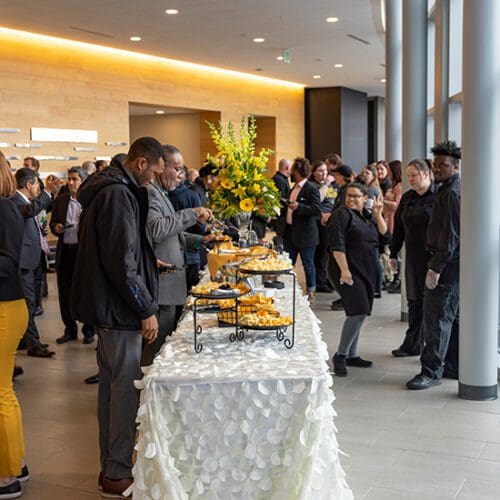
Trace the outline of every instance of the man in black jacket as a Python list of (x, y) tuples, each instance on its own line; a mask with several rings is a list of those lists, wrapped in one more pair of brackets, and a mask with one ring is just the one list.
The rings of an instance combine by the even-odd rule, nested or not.
[(291, 172), (295, 184), (290, 193), (286, 217), (286, 226), (284, 242), (285, 249), (289, 254), (294, 265), (300, 253), (306, 279), (307, 293), (310, 301), (314, 300), (316, 285), (316, 274), (314, 262), (315, 249), (319, 242), (319, 234), (316, 220), (320, 217), (320, 196), (318, 188), (308, 179), (311, 174), (311, 166), (308, 160), (304, 158), (295, 158)]
[(421, 390), (440, 384), (443, 376), (450, 378), (458, 378), (458, 331), (459, 285), (460, 233), (460, 211), (461, 189), (459, 170), (460, 150), (452, 140), (437, 145), (431, 150), (434, 155), (433, 170), (435, 181), (441, 184), (435, 197), (430, 221), (427, 230), (426, 249), (431, 255), (425, 280), (423, 307), (423, 333), (425, 344), (421, 359), (422, 372), (406, 383), (409, 390)]
[(36, 218), (41, 211), (50, 207), (52, 203), (51, 191), (55, 192), (58, 186), (59, 181), (51, 176), (47, 179), (47, 188), (40, 193), (39, 175), (34, 170), (24, 166), (15, 173), (17, 188), (16, 193), (11, 197), (24, 218), (23, 246), (21, 250), (20, 267), (23, 289), (29, 312), (29, 321), (27, 330), (23, 338), (29, 356), (44, 358), (51, 358), (55, 353), (47, 349), (48, 345), (41, 342), (40, 337), (35, 321), (35, 312), (38, 304), (36, 294), (36, 274), (41, 266), (42, 252), (42, 235), (40, 226)]
[(282, 206), (280, 215), (273, 221), (272, 226), (276, 234), (275, 245), (283, 245), (284, 233), (285, 235), (286, 222), (287, 204), (289, 197), (291, 188), (290, 185), (290, 171), (292, 163), (289, 159), (283, 158), (278, 162), (278, 169), (272, 179), (281, 194), (281, 204)]
[(138, 404), (138, 395), (133, 382), (141, 377), (140, 363), (142, 351), (142, 337), (153, 343), (158, 331), (158, 323), (156, 318), (158, 290), (158, 269), (146, 223), (148, 210), (148, 197), (144, 186), (165, 169), (161, 143), (152, 138), (146, 137), (135, 140), (122, 164), (114, 159), (106, 170), (87, 179), (78, 192), (78, 199), (83, 208), (80, 220), (79, 244), (73, 279), (71, 305), (73, 318), (95, 327), (98, 337), (99, 394), (98, 399), (98, 413), (101, 460), (101, 485), (104, 495), (119, 495), (132, 484), (132, 458), (135, 440), (135, 420)]
[[(71, 167), (68, 171), (67, 193), (60, 195), (54, 200), (50, 225), (51, 232), (58, 237), (56, 253), (56, 264), (58, 295), (61, 317), (65, 326), (64, 334), (56, 340), (59, 345), (77, 339), (77, 333), (78, 327), (76, 321), (71, 317), (70, 304), (72, 282), (78, 246), (78, 237), (79, 221), (81, 213), (81, 206), (77, 199), (77, 192), (82, 182), (88, 178), (86, 171), (80, 167)], [(92, 326), (84, 324), (82, 330), (84, 337), (83, 343), (88, 344), (94, 342), (94, 334)]]

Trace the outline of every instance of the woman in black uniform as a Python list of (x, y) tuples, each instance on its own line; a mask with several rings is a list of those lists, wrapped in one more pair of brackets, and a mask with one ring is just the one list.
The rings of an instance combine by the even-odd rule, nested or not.
[(430, 257), (429, 253), (425, 249), (426, 233), (432, 210), (436, 189), (432, 181), (430, 166), (426, 161), (417, 159), (410, 162), (407, 168), (407, 174), (410, 190), (403, 194), (394, 218), (394, 232), (390, 246), (391, 267), (396, 268), (397, 264), (397, 256), (404, 243), (406, 251), (405, 266), (406, 291), (408, 303), (409, 328), (406, 332), (404, 341), (399, 348), (392, 350), (392, 355), (396, 357), (417, 356), (421, 354), (423, 348), (422, 319), (423, 298), (426, 274)]
[(374, 202), (371, 215), (364, 207), (368, 197), (368, 187), (359, 183), (351, 183), (346, 192), (346, 206), (338, 209), (331, 217), (334, 218), (329, 249), (330, 254), (329, 269), (330, 276), (342, 300), (346, 315), (346, 319), (343, 326), (339, 346), (333, 358), (335, 376), (347, 376), (346, 366), (371, 367), (373, 363), (363, 359), (357, 355), (357, 344), (361, 327), (364, 320), (371, 312), (373, 303), (376, 277), (376, 259), (380, 238), (387, 238), (387, 226), (382, 215), (383, 201), (379, 196)]

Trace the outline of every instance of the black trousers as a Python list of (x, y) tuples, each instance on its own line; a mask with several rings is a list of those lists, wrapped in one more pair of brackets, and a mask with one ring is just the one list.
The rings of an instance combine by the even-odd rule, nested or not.
[(422, 353), (424, 343), (422, 327), (423, 317), (423, 296), (415, 300), (408, 300), (408, 314), (409, 326), (406, 332), (405, 337), (400, 349), (411, 355), (420, 354)]
[(200, 279), (199, 275), (200, 271), (200, 264), (188, 264), (186, 267), (186, 278), (187, 290), (189, 294), (189, 292), (193, 286), (195, 286), (199, 283)]
[[(57, 278), (59, 305), (61, 317), (65, 327), (65, 334), (76, 338), (78, 329), (77, 322), (72, 318), (70, 308), (70, 300), (72, 283), (77, 251), (77, 245), (67, 245), (63, 244), (60, 248), (60, 253), (58, 257)], [(91, 336), (94, 334), (92, 326), (84, 325), (82, 329), (84, 337)]]
[(319, 240), (319, 245), (317, 246), (315, 251), (314, 262), (316, 270), (316, 287), (331, 288), (331, 284), (328, 278), (327, 270), (328, 256), (328, 252), (327, 248), (328, 242), (328, 232), (325, 226), (323, 226), (318, 220)]
[(445, 363), (448, 370), (458, 372), (458, 330), (459, 308), (459, 267), (457, 262), (456, 264), (449, 264), (441, 276), (438, 286), (433, 291), (425, 288), (423, 302), (423, 331), (425, 346), (421, 358), (422, 374), (438, 379), (442, 377)]
[(41, 343), (39, 333), (35, 321), (35, 312), (38, 305), (36, 296), (35, 285), (35, 274), (36, 270), (21, 269), (21, 277), (23, 292), (25, 297), (29, 315), (28, 327), (23, 337), (25, 343), (28, 350), (37, 349), (41, 348)]

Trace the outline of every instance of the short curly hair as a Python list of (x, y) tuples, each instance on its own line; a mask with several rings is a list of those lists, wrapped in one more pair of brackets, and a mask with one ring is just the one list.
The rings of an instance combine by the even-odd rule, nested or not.
[(455, 141), (445, 141), (438, 144), (431, 148), (431, 153), (435, 156), (440, 155), (452, 157), (456, 160), (456, 164), (461, 158), (461, 148), (457, 145)]
[(292, 167), (292, 171), (296, 171), (300, 174), (302, 178), (308, 178), (310, 177), (312, 168), (310, 163), (308, 159), (307, 158), (297, 157), (296, 159), (295, 157)]

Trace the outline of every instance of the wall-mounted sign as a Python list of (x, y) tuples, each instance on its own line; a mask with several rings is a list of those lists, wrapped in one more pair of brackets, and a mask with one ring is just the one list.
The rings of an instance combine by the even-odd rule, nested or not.
[(19, 156), (6, 156), (6, 159), (9, 160), (21, 160), (21, 157)]
[(105, 145), (110, 146), (126, 146), (127, 142), (108, 141), (107, 142), (106, 140)]
[(31, 140), (50, 142), (65, 142), (88, 143), (98, 143), (98, 134), (96, 130), (65, 129), (31, 127)]
[(96, 156), (95, 159), (95, 161), (103, 160), (107, 161), (111, 161), (112, 156)]
[(96, 148), (90, 147), (83, 147), (77, 146), (73, 148), (75, 149), (74, 150), (78, 152), (92, 152), (96, 150)]
[(3, 148), (8, 148), (12, 147), (12, 144), (11, 143), (1, 142), (0, 143), (0, 147)]
[(21, 129), (17, 128), (0, 128), (0, 133), (20, 133)]
[(49, 155), (37, 155), (36, 158), (40, 161), (46, 161), (50, 160), (57, 161), (75, 161), (79, 159), (77, 156), (69, 156)]
[(17, 148), (23, 148), (38, 149), (43, 147), (43, 145), (42, 144), (34, 143), (16, 143), (15, 146)]

